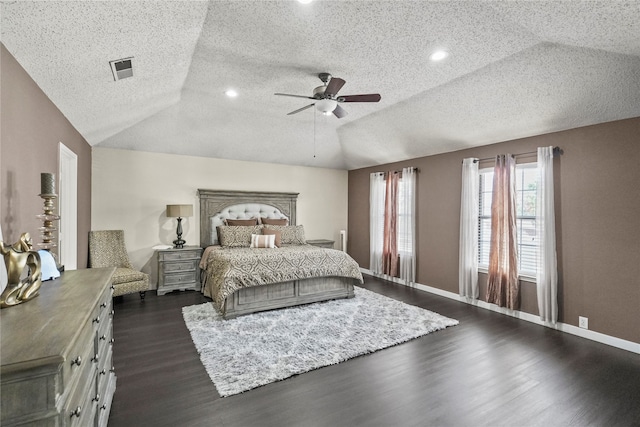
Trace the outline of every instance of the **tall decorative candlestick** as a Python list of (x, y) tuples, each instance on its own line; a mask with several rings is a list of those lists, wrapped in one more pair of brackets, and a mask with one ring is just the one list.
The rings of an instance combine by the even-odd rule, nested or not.
[(55, 175), (50, 173), (41, 173), (41, 194), (38, 195), (44, 200), (44, 213), (36, 216), (43, 221), (43, 227), (38, 228), (41, 233), (42, 243), (37, 243), (37, 246), (41, 249), (49, 251), (56, 246), (54, 233), (57, 229), (53, 225), (53, 221), (59, 220), (61, 216), (54, 214), (54, 201), (57, 197), (55, 186)]

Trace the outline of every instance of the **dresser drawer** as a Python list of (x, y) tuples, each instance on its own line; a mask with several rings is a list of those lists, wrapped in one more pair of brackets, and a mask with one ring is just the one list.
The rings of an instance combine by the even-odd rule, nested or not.
[(111, 345), (107, 348), (105, 348), (105, 352), (100, 355), (101, 358), (96, 375), (97, 377), (97, 388), (99, 396), (104, 396), (105, 394), (109, 379), (112, 373), (113, 363), (113, 358), (111, 349)]
[(116, 388), (116, 377), (114, 373), (108, 373), (104, 382), (104, 389), (100, 393), (100, 399), (97, 406), (95, 417), (95, 426), (100, 427), (106, 427), (108, 422), (109, 415), (114, 393)]
[(161, 263), (162, 267), (162, 272), (167, 273), (181, 272), (183, 271), (190, 272), (195, 271), (198, 267), (199, 260), (192, 259), (194, 260), (166, 262)]
[(63, 425), (77, 426), (82, 427), (93, 425), (97, 404), (95, 400), (96, 394), (96, 380), (95, 375), (86, 378), (86, 382), (79, 383), (76, 388), (72, 390), (71, 396), (67, 399), (67, 403), (61, 413), (63, 420)]
[(63, 387), (66, 391), (70, 387), (74, 387), (77, 382), (89, 375), (89, 370), (96, 368), (91, 359), (94, 357), (96, 349), (95, 343), (96, 337), (96, 328), (92, 323), (88, 322), (82, 328), (78, 339), (75, 343), (65, 359), (62, 370)]

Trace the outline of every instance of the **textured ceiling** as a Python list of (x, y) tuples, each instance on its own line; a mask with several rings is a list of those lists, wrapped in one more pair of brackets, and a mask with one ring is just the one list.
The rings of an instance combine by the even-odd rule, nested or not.
[[(221, 158), (347, 169), (352, 169), (620, 119), (640, 116), (640, 1), (346, 1), (316, 0), (307, 6), (294, 1), (233, 1), (88, 1), (2, 1), (1, 39), (5, 46), (91, 145)], [(348, 115), (341, 119), (316, 114), (313, 107), (290, 117), (285, 114), (308, 104), (309, 100), (272, 95), (276, 92), (309, 95), (321, 83), (316, 74), (326, 71), (347, 81), (340, 94), (381, 93), (380, 103), (342, 103)], [(133, 56), (135, 77), (114, 82), (108, 61)], [(430, 62), (429, 55), (438, 48), (445, 48), (451, 55), (441, 63)], [(232, 100), (223, 94), (230, 87), (240, 94)]]

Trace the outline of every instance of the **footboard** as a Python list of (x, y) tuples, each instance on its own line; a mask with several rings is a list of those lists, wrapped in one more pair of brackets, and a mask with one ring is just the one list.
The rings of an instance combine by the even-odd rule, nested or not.
[(240, 289), (226, 298), (223, 310), (223, 318), (230, 319), (245, 314), (322, 301), (354, 297), (354, 285), (358, 281), (352, 278), (336, 277), (321, 277), (298, 280), (262, 286), (257, 286)]

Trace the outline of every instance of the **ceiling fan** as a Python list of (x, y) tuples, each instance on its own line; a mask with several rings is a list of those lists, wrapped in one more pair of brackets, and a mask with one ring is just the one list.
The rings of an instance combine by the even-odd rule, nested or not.
[(327, 116), (332, 113), (338, 118), (342, 118), (348, 114), (339, 104), (345, 102), (379, 102), (381, 98), (380, 94), (365, 94), (337, 96), (338, 92), (346, 82), (342, 78), (333, 77), (328, 73), (320, 73), (318, 76), (324, 84), (315, 88), (313, 92), (313, 96), (308, 96), (279, 93), (275, 93), (275, 95), (312, 99), (314, 102), (306, 106), (291, 112), (287, 115), (292, 115), (307, 109), (315, 105), (318, 110)]

